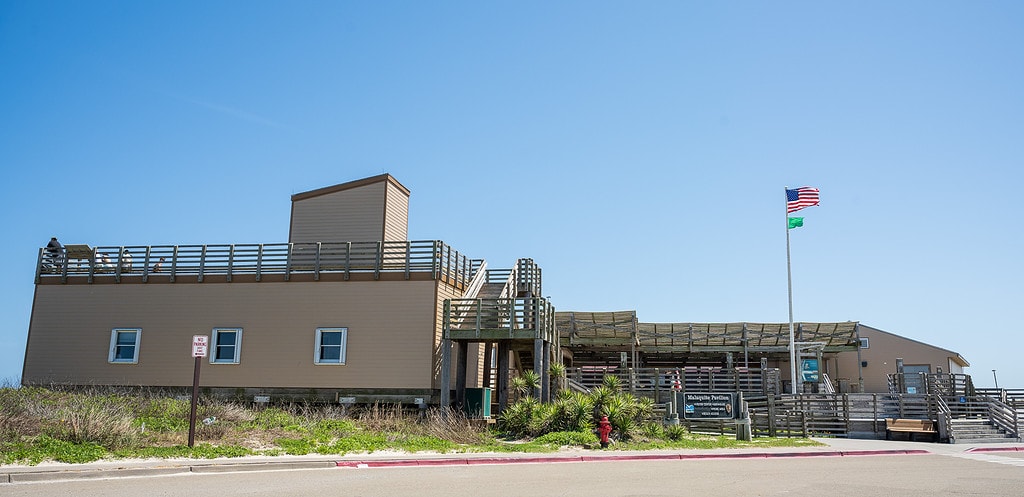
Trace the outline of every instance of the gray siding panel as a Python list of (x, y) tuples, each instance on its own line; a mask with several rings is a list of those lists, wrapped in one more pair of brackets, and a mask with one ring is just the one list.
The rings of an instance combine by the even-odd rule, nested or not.
[[(329, 282), (78, 285), (46, 285), (37, 287), (24, 380), (28, 383), (59, 383), (188, 386), (192, 379), (191, 336), (198, 334), (209, 335), (214, 327), (243, 328), (240, 365), (212, 364), (204, 359), (201, 385), (213, 387), (322, 388), (431, 388), (434, 372), (437, 331), (435, 281)], [(315, 328), (320, 327), (348, 327), (347, 365), (313, 365)], [(117, 327), (142, 328), (138, 365), (107, 363), (111, 329)]]
[(342, 241), (380, 241), (384, 230), (384, 218), (387, 182), (379, 182), (354, 188), (305, 199), (293, 202), (291, 229), (289, 240), (293, 242)]
[(397, 187), (389, 184), (387, 192), (384, 232), (384, 239), (390, 241), (406, 241), (408, 238), (408, 220), (409, 198), (407, 194)]

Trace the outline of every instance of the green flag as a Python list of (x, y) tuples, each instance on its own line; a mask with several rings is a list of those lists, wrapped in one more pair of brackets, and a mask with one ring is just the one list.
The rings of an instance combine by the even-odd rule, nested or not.
[(788, 228), (791, 229), (798, 227), (802, 227), (804, 218), (802, 217), (788, 217)]

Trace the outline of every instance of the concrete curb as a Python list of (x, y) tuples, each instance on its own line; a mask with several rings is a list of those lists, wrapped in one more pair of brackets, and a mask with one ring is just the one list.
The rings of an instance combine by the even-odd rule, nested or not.
[(79, 480), (134, 477), (161, 476), (191, 473), (217, 473), (306, 469), (323, 469), (336, 467), (336, 460), (320, 460), (316, 461), (221, 463), (214, 463), (187, 465), (128, 468), (124, 467), (107, 468), (63, 469), (35, 471), (23, 471), (0, 473), (0, 483), (26, 483), (48, 481)]
[(559, 463), (596, 462), (652, 460), (736, 459), (803, 457), (841, 457), (895, 455), (914, 455), (931, 454), (926, 450), (857, 450), (846, 451), (803, 452), (712, 454), (648, 454), (626, 455), (587, 455), (567, 457), (563, 456), (537, 457), (503, 457), (469, 458), (411, 459), (340, 461), (336, 463), (336, 467), (362, 469), (371, 468), (429, 466), (445, 466), (530, 463), (536, 464)]

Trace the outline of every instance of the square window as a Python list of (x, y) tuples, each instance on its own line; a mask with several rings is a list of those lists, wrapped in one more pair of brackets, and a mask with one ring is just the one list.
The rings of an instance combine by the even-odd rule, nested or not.
[(239, 364), (242, 330), (238, 328), (215, 328), (211, 339), (212, 345), (211, 363), (228, 364)]
[(347, 328), (319, 328), (316, 330), (314, 364), (333, 364), (344, 365), (346, 360)]
[(865, 349), (869, 348), (869, 338), (864, 337), (860, 337), (862, 338), (859, 338), (860, 342), (860, 348)]
[(108, 362), (134, 364), (138, 363), (138, 358), (141, 329), (113, 329), (111, 335), (110, 347), (108, 357)]

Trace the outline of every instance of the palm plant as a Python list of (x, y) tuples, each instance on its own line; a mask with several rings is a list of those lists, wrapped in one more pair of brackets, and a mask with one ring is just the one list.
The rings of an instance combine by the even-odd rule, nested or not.
[(554, 362), (550, 364), (548, 371), (552, 385), (552, 392), (556, 394), (564, 389), (564, 380), (566, 376), (566, 368), (564, 364), (560, 362)]
[(621, 380), (618, 376), (610, 375), (605, 375), (602, 380), (602, 385), (617, 393), (617, 392), (621, 391), (621, 387), (622, 385)]
[(531, 394), (533, 390), (539, 388), (540, 384), (540, 375), (532, 370), (527, 370), (522, 372), (519, 376), (512, 378), (511, 382), (511, 387), (517, 394), (517, 398), (522, 398), (527, 397)]

